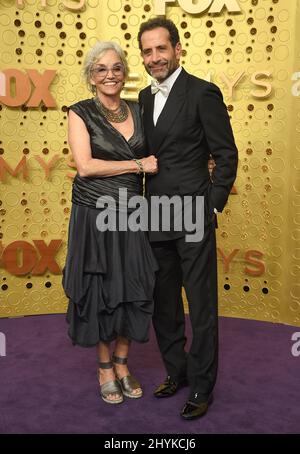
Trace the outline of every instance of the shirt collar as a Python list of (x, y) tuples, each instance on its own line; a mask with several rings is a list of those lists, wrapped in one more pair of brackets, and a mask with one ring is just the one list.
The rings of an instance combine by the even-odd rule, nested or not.
[(176, 80), (182, 70), (182, 68), (180, 65), (169, 77), (162, 82), (164, 84), (168, 86), (169, 90), (169, 92), (171, 91), (172, 87)]

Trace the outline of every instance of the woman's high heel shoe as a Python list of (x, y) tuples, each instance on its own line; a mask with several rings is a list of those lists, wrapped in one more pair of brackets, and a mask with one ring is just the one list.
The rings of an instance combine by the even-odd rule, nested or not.
[[(117, 404), (122, 403), (124, 399), (120, 383), (117, 379), (115, 379), (100, 385), (100, 391), (101, 397), (106, 403), (113, 404)], [(107, 362), (100, 362), (99, 360), (99, 368), (101, 369), (109, 369), (113, 368), (113, 364), (111, 361)], [(97, 373), (99, 382), (100, 382), (100, 374), (99, 369), (98, 369)], [(113, 398), (113, 399), (108, 397), (109, 395), (114, 396), (120, 396), (117, 398)]]
[[(131, 375), (127, 375), (120, 379), (118, 377), (118, 380), (122, 389), (123, 394), (127, 397), (132, 398), (138, 398), (142, 397), (143, 393), (140, 383)], [(112, 359), (115, 364), (119, 364), (126, 365), (127, 363), (127, 358), (124, 358), (113, 355)], [(137, 392), (133, 392), (138, 389), (141, 391)]]

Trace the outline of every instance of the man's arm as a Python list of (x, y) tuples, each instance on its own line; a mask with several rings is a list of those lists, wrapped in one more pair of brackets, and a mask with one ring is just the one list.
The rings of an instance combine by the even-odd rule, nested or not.
[(211, 193), (211, 204), (219, 213), (223, 210), (236, 177), (238, 161), (238, 154), (234, 139), (229, 117), (221, 92), (216, 85), (210, 83), (205, 86), (201, 94), (199, 105), (199, 114), (209, 148), (209, 150), (216, 164), (213, 174), (213, 185)]
[(140, 91), (138, 97), (138, 102), (140, 106), (141, 109), (143, 106), (144, 97), (143, 96), (144, 89)]

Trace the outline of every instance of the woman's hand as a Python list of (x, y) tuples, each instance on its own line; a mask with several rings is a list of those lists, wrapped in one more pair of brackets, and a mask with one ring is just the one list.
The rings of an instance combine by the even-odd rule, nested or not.
[(154, 174), (156, 174), (158, 171), (158, 163), (157, 158), (153, 155), (149, 155), (151, 156), (140, 159), (141, 164), (142, 162), (143, 169), (145, 173)]

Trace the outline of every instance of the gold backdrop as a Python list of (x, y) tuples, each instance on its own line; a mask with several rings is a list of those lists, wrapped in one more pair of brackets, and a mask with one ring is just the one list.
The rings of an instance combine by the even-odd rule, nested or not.
[(142, 65), (136, 37), (140, 23), (162, 11), (178, 25), (183, 47), (182, 65), (195, 75), (213, 81), (222, 89), (232, 123), (239, 151), (239, 170), (233, 193), (219, 221), (218, 237), (219, 297), (221, 315), (300, 325), (300, 31), (295, 25), (300, 23), (300, 2), (296, 0), (207, 0), (171, 2), (142, 0), (16, 0), (0, 0), (0, 117), (1, 121), (0, 160), (0, 317), (65, 312), (67, 303), (61, 285), (61, 271), (65, 259), (72, 179), (75, 173), (67, 141), (67, 105), (90, 96), (81, 78), (81, 70), (85, 52), (98, 40), (116, 40), (126, 51), (131, 72), (123, 93), (125, 98), (136, 99), (139, 90), (149, 82)]

